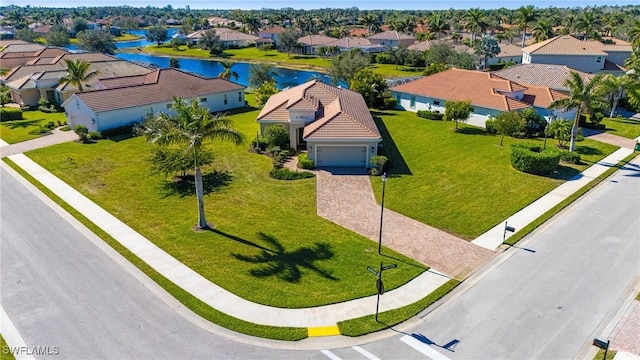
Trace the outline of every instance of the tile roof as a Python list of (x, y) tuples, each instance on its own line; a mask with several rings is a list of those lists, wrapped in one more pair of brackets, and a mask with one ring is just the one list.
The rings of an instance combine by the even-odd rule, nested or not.
[(598, 42), (577, 40), (574, 36), (565, 35), (561, 35), (535, 44), (524, 47), (522, 51), (530, 54), (541, 55), (580, 55), (607, 56), (606, 52), (602, 50), (602, 43)]
[(518, 45), (508, 44), (498, 44), (500, 49), (500, 51), (497, 57), (505, 57), (522, 56), (522, 47)]
[[(526, 87), (520, 84), (489, 73), (479, 71), (456, 69), (451, 69), (390, 88), (395, 91), (445, 100), (470, 100), (473, 105), (503, 111), (515, 110), (525, 108), (531, 105), (545, 107), (557, 98), (566, 96), (559, 92), (545, 87), (531, 86)], [(524, 99), (520, 101), (508, 97), (502, 93), (513, 91), (524, 91)]]
[(569, 92), (569, 90), (565, 85), (565, 81), (569, 78), (571, 71), (576, 72), (587, 82), (595, 75), (582, 72), (568, 67), (564, 65), (534, 64), (521, 64), (493, 72), (497, 76), (525, 85), (535, 85), (548, 87), (558, 91)]
[(345, 49), (353, 48), (376, 47), (380, 48), (384, 46), (377, 44), (373, 44), (368, 38), (354, 37), (343, 37), (345, 38), (338, 39), (325, 45), (330, 46), (337, 46), (341, 48), (347, 48)]
[[(137, 78), (139, 83), (127, 86), (85, 92), (74, 94), (79, 98), (94, 112), (101, 112), (172, 101), (173, 97), (190, 98), (215, 93), (245, 89), (242, 85), (218, 78), (206, 78), (190, 73), (175, 69), (161, 69)], [(144, 79), (144, 83), (140, 83)]]
[(297, 86), (281, 91), (270, 98), (258, 116), (256, 120), (272, 120), (289, 121), (289, 109), (306, 109), (310, 110), (322, 108), (321, 116), (305, 127), (303, 135), (305, 139), (370, 139), (381, 140), (380, 134), (362, 96), (358, 93), (345, 89), (332, 86), (317, 80), (313, 80)]
[[(97, 71), (96, 77), (89, 80), (89, 82), (83, 84), (84, 89), (90, 88), (91, 84), (96, 83), (96, 79), (107, 78), (125, 77), (135, 75), (140, 75), (147, 74), (154, 71), (150, 69), (125, 60), (115, 60), (113, 61), (108, 61), (92, 62), (90, 66), (90, 71)], [(62, 84), (57, 87), (57, 91), (77, 91), (78, 89), (75, 85), (69, 84)]]
[(280, 27), (273, 27), (259, 31), (259, 33), (264, 34), (280, 34), (284, 32), (284, 28)]
[(415, 39), (415, 37), (395, 31), (386, 31), (379, 33), (369, 36), (369, 39), (380, 40), (396, 40), (411, 39)]
[(73, 60), (78, 59), (82, 59), (92, 63), (100, 61), (123, 61), (115, 57), (100, 53), (67, 53), (54, 58), (47, 59), (43, 59), (43, 61), (39, 61), (32, 65), (28, 64), (20, 65), (14, 68), (6, 76), (4, 80), (11, 81), (39, 72), (50, 71), (54, 71), (62, 69), (66, 69), (66, 64), (65, 59)]
[(300, 37), (298, 40), (299, 43), (309, 46), (327, 45), (328, 44), (338, 39), (331, 37), (330, 37), (323, 35), (305, 35), (307, 36)]
[(39, 44), (29, 43), (21, 44), (23, 43), (11, 43), (5, 47), (2, 51), (3, 53), (16, 52), (33, 52), (41, 50), (45, 48), (45, 46)]
[(358, 37), (367, 36), (369, 32), (368, 29), (358, 28), (354, 28), (349, 30), (348, 31), (349, 36), (356, 37)]
[(408, 46), (407, 49), (409, 50), (424, 51), (431, 48), (435, 42), (433, 42), (428, 40), (426, 41), (415, 42), (414, 44)]

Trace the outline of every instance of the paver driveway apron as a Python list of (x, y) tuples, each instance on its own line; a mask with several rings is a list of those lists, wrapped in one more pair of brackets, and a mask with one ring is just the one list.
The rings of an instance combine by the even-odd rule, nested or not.
[[(437, 271), (458, 279), (464, 279), (475, 270), (487, 262), (494, 252), (471, 243), (447, 233), (424, 224), (393, 211), (384, 209), (382, 240), (383, 245), (423, 263)], [(377, 242), (380, 228), (380, 215), (381, 207), (376, 202), (366, 169), (350, 168), (325, 168), (317, 171), (317, 214), (331, 221)]]

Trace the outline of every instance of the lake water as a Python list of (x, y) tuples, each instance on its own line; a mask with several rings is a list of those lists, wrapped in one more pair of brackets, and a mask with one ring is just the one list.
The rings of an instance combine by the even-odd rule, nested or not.
[[(306, 71), (281, 68), (276, 68), (276, 74), (275, 79), (280, 89), (301, 84), (315, 78), (321, 79), (325, 83), (331, 84), (331, 79), (325, 74), (313, 71)], [(179, 58), (180, 69), (196, 73), (206, 77), (216, 77), (224, 70), (218, 61), (187, 58)], [(141, 53), (117, 53), (116, 56), (122, 59), (132, 61), (152, 64), (160, 68), (168, 68), (170, 58), (150, 55)], [(248, 87), (249, 63), (238, 62), (231, 68), (239, 75), (237, 79), (231, 78), (232, 81)]]

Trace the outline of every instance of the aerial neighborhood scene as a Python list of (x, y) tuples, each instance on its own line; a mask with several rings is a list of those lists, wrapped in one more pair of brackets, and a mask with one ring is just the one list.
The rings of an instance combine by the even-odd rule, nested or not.
[(410, 1), (298, 2), (242, 0), (230, 3), (178, 0), (164, 4), (132, 0), (73, 2), (8, 0), (0, 4), (0, 340), (2, 359), (640, 359), (640, 4), (635, 1)]

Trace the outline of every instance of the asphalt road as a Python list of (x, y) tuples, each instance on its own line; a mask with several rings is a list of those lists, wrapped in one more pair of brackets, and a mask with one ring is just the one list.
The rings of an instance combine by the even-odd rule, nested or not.
[[(446, 357), (453, 359), (573, 359), (585, 343), (592, 340), (592, 336), (623, 294), (628, 285), (640, 271), (640, 166), (636, 163), (628, 166), (609, 181), (597, 187), (537, 232), (519, 248), (511, 248), (512, 257), (505, 256), (500, 264), (472, 287), (424, 318), (424, 322), (411, 331), (424, 337), (424, 342), (437, 344), (430, 347)], [(368, 348), (374, 352), (379, 346), (381, 358), (393, 358), (393, 352), (385, 351), (397, 339), (389, 339)], [(457, 342), (452, 349), (446, 350), (440, 347), (453, 341)]]
[[(640, 166), (634, 165), (620, 172), (610, 181), (595, 189), (537, 232), (519, 248), (513, 248), (479, 281), (418, 322), (417, 326), (395, 336), (365, 345), (320, 351), (301, 351), (270, 349), (248, 345), (208, 332), (177, 313), (169, 301), (164, 301), (149, 289), (144, 278), (133, 276), (118, 263), (118, 256), (108, 255), (91, 241), (92, 237), (73, 226), (1, 169), (0, 256), (1, 304), (29, 346), (50, 346), (59, 348), (60, 354), (50, 358), (114, 359), (334, 359), (459, 359), (572, 359), (615, 305), (632, 278), (640, 272)], [(449, 351), (441, 347), (450, 344)]]

